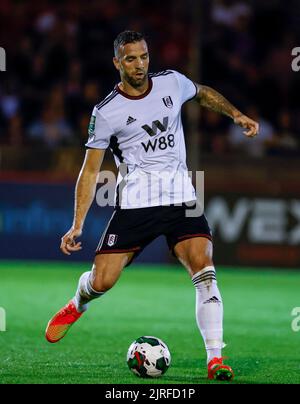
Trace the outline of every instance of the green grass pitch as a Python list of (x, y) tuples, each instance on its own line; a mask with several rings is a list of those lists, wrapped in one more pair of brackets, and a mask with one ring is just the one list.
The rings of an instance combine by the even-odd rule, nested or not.
[[(149, 383), (153, 384), (220, 383), (206, 380), (206, 357), (203, 343), (195, 322), (194, 288), (184, 268), (169, 266), (143, 266), (135, 264), (124, 271), (117, 285), (102, 298), (92, 303), (88, 311), (72, 328), (67, 336), (57, 344), (49, 344), (44, 337), (44, 329), (51, 316), (73, 296), (80, 273), (89, 269), (89, 264), (16, 262), (2, 261), (0, 265), (0, 306), (6, 310), (6, 332), (0, 332), (0, 383), (103, 383), (128, 384)], [(236, 377), (231, 383), (300, 383), (300, 356), (299, 352), (300, 332), (292, 332), (292, 308), (300, 306), (299, 293), (300, 273), (296, 271), (225, 268), (218, 268), (218, 282), (224, 301), (224, 341), (228, 344), (222, 353), (229, 357), (228, 362), (234, 369)], [(171, 367), (162, 378), (148, 380), (138, 378), (128, 370), (125, 358), (128, 347), (133, 340), (142, 335), (153, 335), (162, 339), (168, 344), (172, 357)]]

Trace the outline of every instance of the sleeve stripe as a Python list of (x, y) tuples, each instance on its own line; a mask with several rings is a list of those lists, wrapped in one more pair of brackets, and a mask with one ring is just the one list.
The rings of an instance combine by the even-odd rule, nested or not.
[(114, 98), (118, 95), (118, 93), (115, 89), (111, 94), (112, 95), (110, 95), (103, 100), (103, 101), (96, 105), (96, 108), (99, 110), (104, 106), (107, 104)]
[(156, 73), (149, 73), (149, 77), (153, 78), (151, 77), (165, 76), (170, 74), (174, 74), (174, 72), (170, 70), (166, 70)]
[(196, 93), (195, 96), (191, 99), (193, 99), (197, 96), (198, 92), (198, 89), (194, 81), (193, 83), (196, 89)]

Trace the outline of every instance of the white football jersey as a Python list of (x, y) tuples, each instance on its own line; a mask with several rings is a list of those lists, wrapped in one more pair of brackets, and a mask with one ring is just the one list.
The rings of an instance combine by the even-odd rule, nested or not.
[(131, 96), (125, 93), (116, 85), (114, 89), (104, 100), (94, 107), (89, 127), (89, 139), (85, 145), (89, 148), (105, 149), (109, 147), (114, 155), (116, 164), (119, 169), (115, 197), (115, 205), (125, 209), (176, 204), (196, 200), (196, 194), (187, 170), (185, 141), (181, 117), (181, 106), (187, 101), (195, 97), (197, 93), (197, 87), (192, 81), (182, 74), (172, 70), (167, 70), (162, 72), (149, 75), (149, 88), (142, 96)]

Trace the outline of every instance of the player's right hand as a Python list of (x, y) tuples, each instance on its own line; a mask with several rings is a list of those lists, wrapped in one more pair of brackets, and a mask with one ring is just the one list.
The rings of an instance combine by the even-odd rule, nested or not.
[(79, 242), (75, 242), (76, 238), (81, 236), (83, 230), (79, 229), (75, 229), (72, 227), (61, 239), (61, 243), (60, 248), (63, 253), (67, 255), (71, 255), (71, 252), (74, 252), (82, 249), (81, 244), (83, 243)]

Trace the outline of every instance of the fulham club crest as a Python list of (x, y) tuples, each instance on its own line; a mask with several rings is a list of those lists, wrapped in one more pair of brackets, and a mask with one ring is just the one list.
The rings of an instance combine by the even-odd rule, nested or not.
[(107, 244), (110, 248), (111, 247), (116, 244), (116, 243), (118, 236), (115, 234), (109, 234), (107, 238)]
[(162, 98), (164, 103), (166, 107), (171, 108), (173, 107), (173, 102), (170, 96), (167, 96)]

